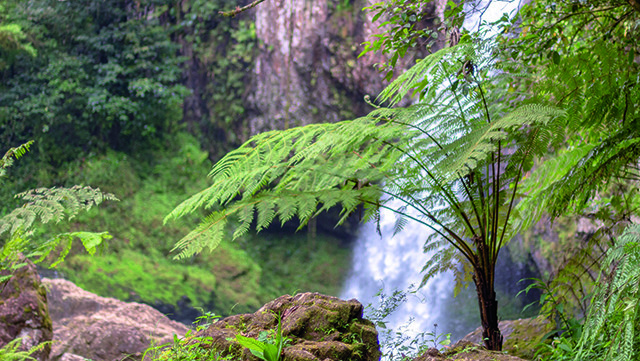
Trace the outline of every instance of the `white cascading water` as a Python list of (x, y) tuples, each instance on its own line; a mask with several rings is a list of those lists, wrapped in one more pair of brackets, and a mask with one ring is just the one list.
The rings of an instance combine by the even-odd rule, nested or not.
[[(404, 291), (420, 285), (423, 277), (421, 271), (429, 255), (423, 252), (424, 243), (431, 232), (426, 226), (410, 222), (405, 229), (393, 236), (393, 231), (396, 218), (392, 211), (382, 209), (380, 220), (380, 236), (374, 223), (368, 223), (361, 227), (354, 249), (354, 263), (341, 295), (343, 299), (355, 298), (365, 305), (370, 304), (376, 308), (378, 299), (375, 295), (382, 290), (387, 296), (397, 290)], [(405, 302), (391, 315), (387, 319), (387, 327), (397, 330), (404, 325), (403, 332), (415, 335), (421, 332), (433, 331), (434, 324), (438, 324), (438, 329), (442, 331), (447, 330), (447, 323), (441, 312), (442, 306), (452, 295), (452, 275), (442, 274), (433, 278), (423, 287), (415, 293), (408, 294)]]

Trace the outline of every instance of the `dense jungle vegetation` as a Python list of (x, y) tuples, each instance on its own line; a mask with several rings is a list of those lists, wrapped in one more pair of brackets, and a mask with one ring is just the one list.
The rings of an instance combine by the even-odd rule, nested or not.
[[(47, 245), (48, 250), (61, 243), (48, 262), (67, 257), (56, 268), (82, 287), (95, 292), (176, 308), (184, 295), (194, 304), (224, 314), (249, 311), (278, 294), (303, 290), (336, 293), (350, 257), (345, 241), (328, 232), (291, 233), (293, 229), (315, 224), (314, 218), (328, 210), (331, 223), (349, 223), (349, 215), (361, 212), (363, 220), (379, 221), (381, 208), (396, 213), (398, 230), (415, 221), (434, 231), (425, 241), (425, 250), (437, 252), (425, 265), (425, 281), (437, 272), (452, 271), (459, 283), (476, 286), (486, 348), (500, 350), (502, 345), (494, 283), (498, 254), (513, 239), (519, 239), (520, 251), (541, 254), (550, 266), (543, 278), (532, 285), (543, 290), (542, 311), (558, 328), (536, 352), (540, 360), (631, 360), (640, 357), (640, 237), (638, 228), (640, 135), (640, 4), (635, 0), (534, 1), (523, 6), (514, 18), (505, 17), (472, 33), (461, 28), (466, 14), (480, 4), (447, 2), (441, 27), (427, 29), (420, 22), (433, 15), (422, 13), (426, 1), (387, 0), (367, 9), (386, 21), (385, 32), (364, 45), (363, 52), (379, 52), (387, 56), (380, 76), (395, 79), (371, 104), (376, 109), (362, 118), (263, 133), (248, 139), (243, 117), (246, 82), (257, 41), (248, 12), (235, 19), (218, 16), (217, 11), (238, 5), (227, 1), (78, 1), (36, 0), (25, 3), (0, 1), (0, 145), (9, 151), (0, 165), (4, 178), (0, 193), (5, 256), (11, 247), (27, 249), (52, 235), (84, 229), (110, 232), (91, 236), (72, 233)], [(56, 186), (91, 210), (43, 217), (47, 210), (33, 213), (40, 221), (66, 219), (36, 227), (10, 215), (23, 201), (12, 196), (30, 188)], [(198, 118), (188, 106), (191, 92), (185, 75), (196, 60), (220, 75), (202, 91), (216, 112)], [(395, 67), (414, 47), (426, 47), (441, 37), (446, 45), (406, 70)], [(552, 243), (538, 227), (556, 227), (563, 236)], [(591, 225), (587, 234), (576, 234), (576, 224), (587, 219)], [(86, 255), (77, 244), (64, 243), (77, 236), (93, 256)], [(38, 206), (40, 192), (20, 196)], [(76, 189), (73, 185), (100, 187), (103, 193)], [(411, 106), (401, 102), (408, 94), (414, 98)], [(64, 198), (51, 208), (67, 208)], [(287, 289), (295, 275), (297, 289)]]
[[(38, 187), (68, 187), (82, 183), (115, 195), (120, 200), (78, 215), (70, 221), (38, 227), (30, 238), (42, 240), (69, 229), (107, 231), (113, 236), (93, 258), (77, 249), (55, 270), (86, 289), (99, 294), (150, 303), (187, 322), (200, 314), (189, 307), (177, 307), (178, 303), (205, 308), (223, 314), (253, 310), (279, 294), (311, 289), (337, 295), (351, 255), (344, 239), (320, 233), (316, 242), (307, 242), (307, 232), (284, 231), (284, 237), (266, 232), (258, 243), (251, 235), (239, 242), (225, 244), (220, 251), (179, 263), (172, 261), (170, 251), (177, 239), (191, 228), (194, 220), (162, 226), (162, 219), (183, 199), (208, 183), (203, 178), (214, 161), (234, 146), (242, 125), (244, 79), (256, 40), (252, 27), (244, 20), (231, 20), (218, 16), (216, 12), (232, 3), (200, 1), (180, 5), (169, 2), (88, 1), (70, 2), (48, 1), (25, 2), (3, 1), (0, 6), (2, 57), (0, 64), (0, 142), (4, 151), (33, 139), (29, 153), (10, 168), (0, 191), (2, 215), (23, 204), (14, 194)], [(192, 119), (184, 102), (192, 91), (182, 84), (190, 61), (199, 61), (216, 71), (215, 81), (199, 91), (210, 101), (215, 112), (205, 119)]]

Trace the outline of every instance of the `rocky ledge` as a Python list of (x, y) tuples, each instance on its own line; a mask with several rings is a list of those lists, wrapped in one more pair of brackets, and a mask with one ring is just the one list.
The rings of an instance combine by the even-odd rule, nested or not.
[[(78, 361), (87, 359), (98, 361), (140, 360), (147, 347), (173, 343), (174, 334), (181, 338), (187, 334), (187, 327), (170, 319), (148, 305), (124, 302), (110, 298), (101, 297), (81, 289), (68, 281), (60, 279), (40, 279), (33, 265), (29, 264), (14, 273), (14, 277), (0, 292), (0, 348), (16, 337), (22, 337), (27, 348), (53, 339), (51, 348), (45, 348), (35, 356), (38, 361)], [(222, 356), (229, 356), (237, 360), (258, 361), (256, 357), (236, 341), (236, 335), (258, 339), (277, 330), (280, 319), (283, 335), (287, 340), (283, 353), (283, 361), (329, 361), (333, 360), (378, 361), (381, 355), (377, 332), (372, 322), (363, 318), (363, 305), (356, 300), (347, 301), (316, 293), (304, 293), (293, 296), (284, 295), (266, 304), (255, 313), (230, 316), (209, 325), (207, 329), (192, 333), (186, 340), (191, 346), (211, 350)], [(509, 354), (489, 351), (477, 344), (480, 332), (478, 330), (447, 350), (429, 349), (413, 361), (466, 360), (519, 361), (524, 360)], [(539, 338), (550, 325), (543, 318), (500, 322), (505, 338), (505, 349), (528, 358)], [(204, 339), (212, 341), (200, 343)]]
[(283, 352), (283, 361), (308, 361), (331, 360), (376, 361), (380, 360), (380, 352), (377, 331), (371, 322), (363, 318), (363, 305), (355, 300), (344, 301), (337, 298), (316, 293), (304, 293), (293, 296), (284, 295), (266, 304), (255, 313), (230, 316), (213, 324), (208, 328), (195, 334), (194, 339), (211, 337), (212, 343), (200, 345), (204, 348), (213, 348), (225, 356), (230, 354), (240, 360), (258, 360), (249, 350), (240, 346), (234, 338), (238, 334), (257, 339), (262, 332), (276, 330), (279, 316), (282, 324), (282, 333), (289, 341)]

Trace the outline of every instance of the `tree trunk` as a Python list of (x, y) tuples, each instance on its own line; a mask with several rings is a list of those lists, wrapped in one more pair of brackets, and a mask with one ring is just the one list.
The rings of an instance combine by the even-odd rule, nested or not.
[[(498, 327), (498, 303), (496, 299), (496, 295), (493, 282), (493, 277), (489, 277), (476, 269), (473, 277), (477, 292), (480, 310), (481, 322), (483, 330), (482, 334), (485, 346), (488, 350), (501, 351), (502, 348), (503, 338)], [(493, 267), (490, 271), (494, 271)]]

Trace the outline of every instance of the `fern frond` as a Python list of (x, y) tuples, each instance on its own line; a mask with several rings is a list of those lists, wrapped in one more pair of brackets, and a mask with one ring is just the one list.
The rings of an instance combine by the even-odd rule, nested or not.
[(37, 359), (31, 355), (46, 348), (51, 347), (51, 341), (43, 342), (33, 347), (26, 351), (20, 350), (22, 344), (23, 338), (15, 338), (9, 342), (0, 349), (0, 359), (4, 361), (36, 361)]
[(638, 357), (638, 351), (631, 348), (638, 330), (636, 321), (640, 313), (639, 301), (640, 297), (640, 225), (630, 225), (619, 239), (616, 245), (608, 251), (603, 270), (614, 269), (609, 282), (600, 282), (592, 301), (589, 314), (585, 323), (581, 337), (578, 343), (578, 350), (574, 359), (581, 360), (593, 352), (595, 347), (605, 347), (607, 352), (606, 359), (611, 360), (629, 361)]
[[(409, 91), (414, 90), (418, 92), (422, 91), (428, 84), (440, 85), (440, 79), (449, 75), (450, 73), (442, 71), (439, 65), (444, 59), (451, 60), (455, 55), (462, 56), (470, 54), (472, 43), (461, 43), (453, 47), (447, 47), (439, 50), (428, 57), (419, 61), (417, 64), (402, 74), (388, 86), (381, 93), (377, 98), (377, 101), (382, 103), (389, 102), (391, 106), (398, 104), (405, 96)], [(434, 79), (424, 78), (427, 74), (431, 75)], [(440, 71), (434, 73), (434, 69)]]
[(64, 219), (70, 219), (76, 216), (78, 212), (88, 210), (104, 201), (117, 199), (114, 195), (102, 192), (96, 188), (78, 186), (74, 186), (70, 188), (41, 188), (17, 194), (15, 198), (21, 198), (28, 202), (0, 219), (0, 236), (7, 233), (9, 238), (18, 231), (29, 232), (33, 226), (35, 221), (38, 220), (42, 223), (55, 222), (59, 222)]
[(32, 140), (17, 147), (9, 149), (0, 160), (0, 178), (6, 177), (6, 169), (10, 167), (13, 163), (13, 160), (21, 158), (30, 148), (34, 141)]

